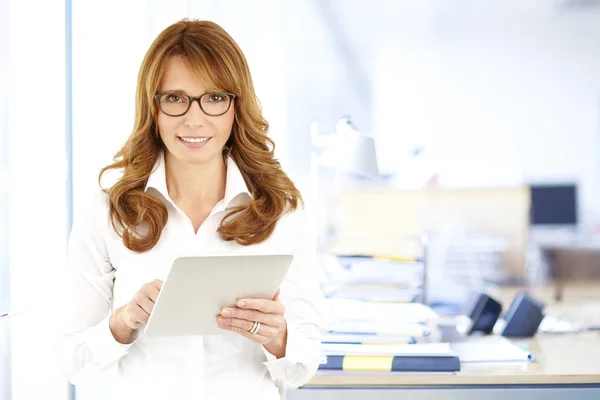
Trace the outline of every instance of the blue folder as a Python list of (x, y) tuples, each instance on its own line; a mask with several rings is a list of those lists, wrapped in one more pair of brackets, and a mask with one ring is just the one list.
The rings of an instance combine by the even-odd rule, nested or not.
[(360, 371), (401, 372), (453, 372), (460, 371), (460, 359), (456, 356), (355, 356), (335, 356), (325, 356), (319, 366), (319, 370)]

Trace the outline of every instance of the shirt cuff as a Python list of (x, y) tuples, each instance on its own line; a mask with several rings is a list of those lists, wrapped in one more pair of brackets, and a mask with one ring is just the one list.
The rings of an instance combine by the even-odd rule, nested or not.
[(298, 387), (308, 382), (314, 375), (318, 367), (320, 347), (320, 338), (311, 338), (301, 333), (294, 330), (289, 330), (288, 333), (285, 357), (278, 359), (267, 351), (263, 346), (263, 350), (268, 360), (263, 363), (269, 371), (273, 380), (279, 380), (289, 386)]
[(111, 315), (110, 315), (97, 325), (89, 329), (86, 333), (86, 337), (85, 341), (101, 365), (105, 366), (117, 361), (127, 354), (129, 348), (135, 341), (130, 344), (122, 344), (116, 341), (110, 329), (110, 319)]

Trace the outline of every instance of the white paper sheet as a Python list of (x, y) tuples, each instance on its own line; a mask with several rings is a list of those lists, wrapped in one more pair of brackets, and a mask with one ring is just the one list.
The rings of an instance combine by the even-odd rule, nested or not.
[(417, 338), (428, 336), (432, 333), (430, 331), (426, 326), (421, 324), (407, 323), (378, 322), (370, 321), (359, 321), (354, 320), (350, 321), (345, 321), (328, 324), (328, 331), (340, 333), (355, 333), (360, 334), (369, 333), (390, 336), (409, 336)]
[(531, 361), (532, 357), (530, 353), (523, 350), (503, 337), (493, 336), (487, 337), (472, 337), (461, 343), (452, 343), (451, 347), (459, 356), (461, 363), (492, 363), (515, 362), (527, 362)]
[(374, 355), (397, 356), (423, 356), (421, 357), (449, 356), (456, 355), (448, 343), (425, 343), (423, 344), (415, 344), (383, 345), (371, 344), (365, 345), (343, 344), (322, 344), (322, 350), (325, 355)]
[(405, 342), (408, 343), (412, 342), (414, 338), (409, 336), (399, 336), (379, 335), (359, 334), (355, 334), (333, 333), (329, 332), (321, 334), (321, 341), (325, 343), (366, 343), (401, 343)]
[(357, 320), (388, 321), (392, 322), (419, 323), (438, 319), (438, 315), (428, 306), (418, 303), (379, 303), (348, 299), (328, 299), (326, 304), (332, 319), (341, 320), (349, 319)]

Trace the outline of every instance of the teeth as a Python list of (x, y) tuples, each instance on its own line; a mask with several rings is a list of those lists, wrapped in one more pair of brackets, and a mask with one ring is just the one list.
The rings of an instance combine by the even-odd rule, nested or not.
[(210, 138), (191, 138), (181, 137), (182, 140), (189, 143), (199, 143), (207, 141)]

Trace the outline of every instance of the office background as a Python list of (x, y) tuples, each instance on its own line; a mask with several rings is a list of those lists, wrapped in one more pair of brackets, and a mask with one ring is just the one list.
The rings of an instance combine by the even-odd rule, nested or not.
[[(310, 200), (319, 202), (311, 176), (312, 143), (309, 128), (315, 122), (322, 132), (331, 132), (340, 116), (350, 115), (356, 127), (376, 138), (381, 181), (354, 181), (353, 186), (419, 189), (433, 180), (441, 188), (478, 188), (565, 184), (576, 185), (577, 233), (594, 240), (600, 230), (600, 2), (515, 0), (494, 1), (392, 0), (264, 0), (80, 1), (5, 0), (0, 3), (0, 311), (13, 311), (20, 324), (11, 331), (0, 321), (0, 398), (23, 400), (31, 398), (65, 399), (71, 390), (52, 365), (50, 342), (44, 327), (52, 325), (53, 272), (63, 264), (71, 214), (77, 214), (87, 194), (96, 189), (99, 169), (108, 163), (129, 134), (133, 121), (135, 80), (142, 57), (154, 37), (169, 24), (184, 17), (210, 19), (222, 25), (240, 45), (248, 59), (262, 105), (282, 164)], [(77, 399), (92, 400), (101, 395), (81, 387)]]

